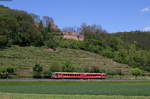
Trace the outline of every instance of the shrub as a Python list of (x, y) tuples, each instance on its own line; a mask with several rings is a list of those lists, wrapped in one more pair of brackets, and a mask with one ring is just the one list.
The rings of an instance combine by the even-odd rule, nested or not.
[(33, 68), (33, 77), (36, 78), (42, 78), (43, 67), (41, 66), (39, 65), (41, 64), (36, 64)]
[(0, 78), (5, 79), (13, 77), (11, 76), (14, 75), (15, 75), (15, 68), (13, 67), (1, 67), (0, 70)]
[(138, 68), (133, 68), (131, 71), (132, 75), (136, 76), (134, 77), (137, 78), (137, 76), (142, 75), (142, 70)]
[(56, 49), (58, 47), (57, 38), (52, 37), (47, 41), (46, 40), (45, 45), (49, 48)]
[(7, 41), (7, 36), (0, 35), (0, 48), (3, 48), (7, 46), (8, 40)]

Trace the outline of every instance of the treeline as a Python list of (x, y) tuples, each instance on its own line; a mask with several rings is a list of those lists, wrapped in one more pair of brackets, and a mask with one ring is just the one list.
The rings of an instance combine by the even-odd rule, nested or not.
[(143, 49), (148, 50), (150, 49), (150, 32), (144, 31), (135, 31), (131, 32), (120, 32), (113, 34), (119, 37), (124, 41), (129, 44), (133, 44), (134, 43), (139, 47)]
[(28, 14), (27, 12), (23, 11), (13, 10), (3, 6), (0, 6), (0, 46), (1, 48), (4, 47), (13, 45), (28, 46), (32, 45), (37, 46), (43, 46), (45, 41), (46, 40), (50, 37), (51, 33), (60, 32), (59, 28), (55, 25), (53, 20), (51, 17), (45, 16), (41, 19), (37, 15), (33, 14)]
[(139, 31), (126, 33), (110, 34), (106, 32), (108, 31), (103, 30), (100, 26), (96, 25), (92, 25), (82, 24), (81, 27), (77, 28), (72, 28), (64, 29), (65, 31), (72, 32), (77, 32), (79, 36), (80, 35), (84, 35), (85, 40), (83, 41), (79, 41), (68, 39), (66, 39), (62, 38), (62, 31), (55, 25), (54, 21), (51, 17), (45, 16), (41, 18), (38, 16), (34, 14), (28, 14), (27, 12), (23, 11), (13, 10), (3, 6), (0, 6), (0, 47), (3, 48), (13, 45), (26, 46), (46, 46), (49, 48), (57, 49), (57, 47), (68, 48), (76, 49), (80, 49), (100, 54), (120, 63), (127, 64), (132, 67), (137, 67), (146, 71), (150, 71), (150, 60), (149, 39), (149, 34), (150, 32), (141, 32)]

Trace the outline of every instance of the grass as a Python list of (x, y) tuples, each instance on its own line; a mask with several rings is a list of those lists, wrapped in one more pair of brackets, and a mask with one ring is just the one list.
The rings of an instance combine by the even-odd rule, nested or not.
[(40, 64), (46, 68), (47, 68), (54, 65), (61, 66), (68, 60), (72, 62), (74, 66), (78, 67), (87, 66), (98, 66), (102, 69), (106, 69), (110, 70), (115, 69), (121, 69), (126, 72), (127, 70), (127, 72), (131, 69), (126, 65), (115, 62), (112, 60), (104, 57), (100, 55), (85, 51), (81, 50), (69, 49), (62, 48), (58, 48), (56, 51), (52, 51), (45, 48), (40, 47), (26, 47), (12, 46), (12, 47), (5, 49), (1, 49), (0, 52), (0, 66), (12, 66), (16, 67), (19, 72), (27, 73), (31, 73), (32, 71), (32, 67), (36, 64)]
[(54, 81), (56, 82), (0, 82), (0, 92), (11, 93), (18, 93), (35, 94), (49, 94), (54, 95), (52, 94), (67, 95), (115, 95), (132, 96), (150, 96), (150, 82), (64, 82), (66, 81), (61, 82), (61, 81), (58, 82)]
[(98, 95), (53, 95), (43, 94), (45, 95), (41, 94), (23, 94), (9, 93), (0, 93), (0, 99), (150, 99), (150, 97), (140, 96), (112, 96)]

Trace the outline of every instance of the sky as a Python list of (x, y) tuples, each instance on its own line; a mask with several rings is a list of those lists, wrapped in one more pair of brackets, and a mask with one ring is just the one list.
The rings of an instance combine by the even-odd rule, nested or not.
[(150, 29), (150, 0), (11, 0), (0, 0), (0, 5), (4, 5), (13, 9), (22, 10), (26, 11), (30, 13), (34, 13), (42, 17), (43, 16), (49, 16), (53, 18), (55, 22), (55, 24), (59, 26), (61, 29), (67, 27), (78, 27), (83, 23), (90, 24), (94, 24), (101, 25), (103, 29), (111, 33), (116, 32), (134, 31), (139, 30), (149, 31)]

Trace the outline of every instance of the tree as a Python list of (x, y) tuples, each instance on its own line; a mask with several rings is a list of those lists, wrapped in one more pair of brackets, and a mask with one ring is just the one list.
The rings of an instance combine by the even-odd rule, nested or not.
[(138, 76), (142, 74), (142, 70), (138, 68), (133, 68), (131, 71), (132, 75), (136, 76), (134, 77), (137, 78), (137, 76)]
[(41, 64), (36, 64), (33, 68), (34, 75), (32, 76), (35, 78), (42, 78), (43, 67), (41, 66), (39, 65)]
[(33, 71), (38, 72), (39, 72), (39, 73), (43, 71), (43, 67), (38, 64), (37, 64), (33, 67)]
[(58, 44), (56, 40), (57, 40), (57, 38), (51, 37), (52, 38), (48, 38), (50, 39), (46, 41), (45, 44), (48, 48), (52, 48), (52, 50), (53, 48), (55, 51), (58, 46)]
[(82, 23), (81, 27), (80, 31), (81, 30), (80, 34), (83, 34), (85, 38), (85, 40), (94, 39), (99, 39), (100, 41), (101, 37), (100, 34), (106, 34), (107, 32), (101, 28), (101, 26), (93, 24), (94, 25), (89, 25), (83, 24)]
[(35, 23), (39, 23), (40, 21), (40, 16), (37, 15), (33, 13), (30, 14), (33, 19)]
[(113, 37), (109, 39), (108, 42), (107, 42), (110, 47), (113, 51), (116, 51), (122, 48), (123, 47), (122, 44), (123, 46), (123, 41), (118, 37)]
[(0, 35), (4, 35), (6, 36), (8, 40), (8, 44), (11, 45), (16, 45), (25, 46), (34, 45), (38, 40), (38, 43), (41, 38), (41, 33), (38, 29), (37, 23), (38, 25), (38, 23), (33, 20), (35, 20), (32, 15), (31, 15), (24, 11), (13, 10), (8, 8), (0, 8), (1, 12), (0, 10)]
[(48, 27), (49, 23), (52, 24), (54, 24), (54, 21), (52, 17), (47, 16), (43, 16), (43, 20), (42, 20), (45, 27)]
[(48, 16), (43, 16), (42, 22), (46, 32), (50, 33), (57, 32), (55, 33), (60, 32), (62, 31), (57, 27), (59, 26), (55, 25), (53, 18)]

